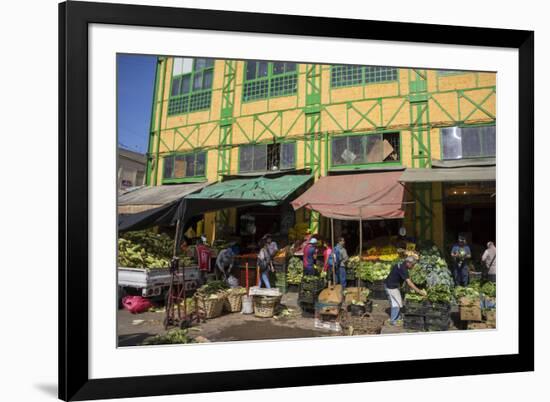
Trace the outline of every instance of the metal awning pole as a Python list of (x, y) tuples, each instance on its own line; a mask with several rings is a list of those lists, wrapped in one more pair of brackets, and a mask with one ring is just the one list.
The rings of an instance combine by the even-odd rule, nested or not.
[(176, 225), (174, 242), (173, 251), (173, 257), (176, 257), (178, 253), (178, 248), (180, 236), (180, 219), (178, 219)]
[[(360, 214), (359, 223), (359, 257), (361, 262), (362, 260), (362, 245), (363, 239), (362, 222), (362, 218)], [(357, 284), (359, 289), (361, 288), (361, 280), (359, 277), (357, 278), (358, 282)], [(360, 213), (361, 215), (361, 210)]]

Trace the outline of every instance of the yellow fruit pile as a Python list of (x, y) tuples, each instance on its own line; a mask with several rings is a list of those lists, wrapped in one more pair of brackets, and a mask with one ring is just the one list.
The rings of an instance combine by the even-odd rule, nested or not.
[(376, 260), (388, 262), (396, 260), (400, 257), (399, 256), (396, 246), (388, 245), (383, 247), (372, 247), (368, 249), (366, 254), (363, 254), (362, 259), (366, 261), (376, 261)]
[(288, 237), (290, 241), (300, 240), (304, 239), (304, 238), (307, 233), (308, 228), (309, 230), (309, 224), (307, 223), (297, 223), (294, 227), (290, 228), (288, 232)]

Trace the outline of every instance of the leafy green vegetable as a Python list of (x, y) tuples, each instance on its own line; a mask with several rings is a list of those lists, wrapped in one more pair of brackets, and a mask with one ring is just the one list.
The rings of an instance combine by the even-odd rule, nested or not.
[(206, 296), (214, 295), (226, 290), (230, 288), (229, 287), (228, 285), (225, 281), (217, 280), (216, 281), (212, 281), (200, 287), (197, 291), (199, 293)]
[(359, 279), (368, 281), (372, 282), (376, 281), (383, 280), (387, 277), (390, 272), (392, 265), (391, 263), (376, 262), (366, 261), (362, 261), (359, 266), (356, 270), (356, 274)]
[(410, 292), (412, 293), (407, 293), (405, 296), (405, 300), (408, 301), (413, 302), (417, 302), (419, 303), (424, 301), (425, 299), (426, 298), (422, 295), (417, 293), (414, 293)]
[(452, 297), (451, 288), (445, 285), (436, 285), (427, 289), (427, 298), (430, 302), (435, 303), (449, 303), (452, 301)]
[(496, 287), (495, 283), (491, 282), (487, 282), (481, 287), (480, 292), (489, 297), (496, 297)]
[(187, 330), (183, 329), (173, 329), (162, 335), (158, 335), (146, 338), (141, 345), (151, 345), (174, 344), (181, 344), (192, 343), (193, 339), (188, 336)]

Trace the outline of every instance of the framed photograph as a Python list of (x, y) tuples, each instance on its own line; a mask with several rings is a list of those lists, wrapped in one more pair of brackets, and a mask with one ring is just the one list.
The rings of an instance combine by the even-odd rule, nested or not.
[(59, 268), (59, 397), (64, 400), (83, 400), (529, 371), (534, 370), (534, 249), (534, 33), (530, 31), (81, 2), (59, 4), (60, 239)]

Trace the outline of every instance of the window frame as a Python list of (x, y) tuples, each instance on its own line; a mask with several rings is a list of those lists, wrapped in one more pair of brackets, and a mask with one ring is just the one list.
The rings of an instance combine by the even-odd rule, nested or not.
[[(241, 101), (244, 103), (248, 103), (284, 97), (290, 97), (297, 96), (299, 91), (299, 63), (257, 60), (246, 60), (244, 64), (243, 75)], [(295, 77), (296, 81), (296, 88), (294, 92), (289, 94), (271, 95), (271, 84), (273, 80), (280, 77)], [(245, 99), (245, 87), (247, 83), (261, 82), (263, 81), (267, 82), (267, 95), (265, 96), (252, 99)], [(255, 62), (253, 63), (263, 62), (267, 62), (267, 74), (265, 77), (250, 79), (250, 81), (247, 77), (248, 62)], [(279, 74), (273, 74), (273, 65), (276, 63), (295, 64), (296, 68), (294, 72), (286, 72)]]
[[(486, 123), (467, 125), (469, 124), (462, 124), (453, 126), (443, 127), (439, 128), (440, 152), (440, 156), (441, 160), (447, 161), (451, 161), (467, 159), (493, 158), (496, 158), (496, 123), (494, 122), (492, 123)], [(444, 152), (443, 129), (457, 127), (461, 129), (466, 128), (486, 127), (490, 127), (495, 126), (495, 155), (488, 156), (488, 155), (462, 157), (458, 158), (445, 158)], [(462, 149), (462, 138), (461, 141), (461, 155), (463, 154)]]
[[(170, 72), (170, 81), (168, 102), (167, 109), (167, 116), (169, 117), (187, 114), (201, 111), (210, 110), (212, 103), (212, 95), (214, 79), (216, 59), (200, 57), (196, 57), (190, 58), (193, 60), (193, 64), (191, 72), (174, 76), (173, 74), (176, 58), (180, 58), (185, 59), (185, 57), (172, 57), (172, 64)], [(189, 92), (185, 94), (172, 95), (173, 84), (175, 79), (182, 79), (187, 76), (190, 76), (189, 87)], [(207, 107), (191, 110), (190, 109), (191, 99), (193, 95), (200, 94), (205, 94), (209, 92), (210, 94), (210, 99)], [(193, 88), (195, 77), (200, 73), (202, 74), (201, 83), (202, 85), (204, 78), (204, 72), (211, 72), (212, 76), (212, 81), (209, 89), (203, 89), (203, 88), (195, 90)], [(184, 111), (176, 113), (170, 113), (170, 104), (172, 100), (185, 98), (187, 96), (187, 107)], [(208, 67), (204, 67), (200, 70), (196, 70), (196, 61), (199, 59), (212, 60), (212, 66)]]
[[(162, 184), (172, 184), (190, 182), (202, 182), (207, 180), (208, 150), (192, 150), (194, 151), (179, 152), (175, 152), (167, 154), (162, 157)], [(172, 171), (172, 177), (166, 178), (164, 175), (164, 169), (166, 161), (166, 158), (175, 158), (179, 156), (183, 156), (194, 155), (194, 167), (196, 172), (197, 156), (202, 153), (205, 155), (204, 170), (204, 175), (197, 175), (181, 177), (179, 178), (173, 177), (173, 171), (175, 167), (175, 163), (173, 164)]]
[[(276, 171), (268, 170), (267, 165), (268, 160), (267, 159), (268, 153), (267, 146), (274, 144), (271, 142), (260, 142), (256, 143), (240, 144), (238, 148), (238, 161), (237, 166), (238, 170), (238, 174), (256, 173), (279, 172), (288, 172), (296, 169), (297, 163), (298, 149), (296, 140), (289, 140), (287, 141), (284, 140), (275, 142), (275, 144), (285, 144), (294, 143), (294, 162), (292, 167), (282, 169), (280, 166)], [(244, 146), (266, 146), (266, 166), (264, 170), (242, 171), (241, 166), (241, 151)], [(280, 147), (279, 154), (279, 160), (282, 160), (282, 147)]]
[[(329, 82), (331, 90), (336, 89), (356, 87), (372, 85), (399, 82), (400, 68), (396, 67), (380, 66), (353, 65), (331, 64), (330, 69)], [(334, 86), (333, 82), (333, 73), (334, 67), (340, 67), (338, 66), (351, 67), (359, 67), (361, 70), (361, 82), (356, 84), (350, 84)], [(371, 67), (387, 68), (396, 70), (396, 78), (392, 80), (374, 81), (366, 81), (366, 68)]]
[(462, 75), (466, 74), (475, 73), (472, 71), (452, 70), (436, 70), (437, 72), (438, 77), (446, 77), (458, 75)]
[[(355, 169), (390, 166), (403, 166), (402, 157), (403, 157), (402, 136), (402, 131), (390, 130), (385, 130), (383, 131), (379, 131), (368, 133), (348, 133), (336, 135), (332, 135), (330, 138), (330, 147), (328, 155), (329, 161), (328, 166), (328, 170), (331, 171)], [(334, 139), (349, 137), (361, 136), (382, 135), (382, 140), (385, 133), (386, 134), (393, 134), (391, 133), (398, 134), (399, 142), (399, 160), (395, 161), (390, 161), (374, 162), (342, 164), (334, 165), (333, 156), (333, 143)]]

